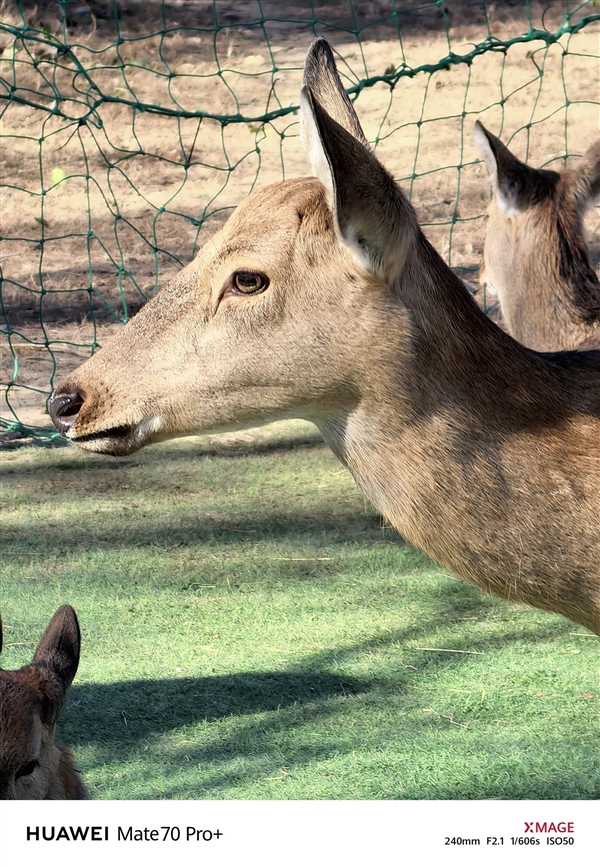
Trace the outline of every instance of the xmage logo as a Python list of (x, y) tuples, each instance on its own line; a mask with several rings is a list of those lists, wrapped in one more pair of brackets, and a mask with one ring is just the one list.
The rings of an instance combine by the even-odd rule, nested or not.
[(574, 822), (539, 822), (525, 822), (524, 833), (534, 833), (538, 834), (547, 833), (574, 833)]

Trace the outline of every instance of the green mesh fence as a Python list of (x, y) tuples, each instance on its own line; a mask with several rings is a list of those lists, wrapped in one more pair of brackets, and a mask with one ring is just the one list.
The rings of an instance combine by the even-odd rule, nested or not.
[(2, 378), (4, 436), (52, 437), (45, 405), (55, 383), (94, 351), (196, 252), (254, 186), (309, 172), (298, 138), (297, 102), (305, 51), (315, 35), (325, 35), (337, 51), (339, 68), (370, 141), (413, 200), (426, 232), (450, 265), (475, 283), (482, 254), (488, 185), (471, 136), (477, 117), (509, 143), (517, 155), (537, 165), (564, 165), (569, 156), (581, 153), (599, 133), (598, 69), (600, 6), (598, 1), (553, 3), (464, 0), (373, 2), (201, 2), (197, 0), (60, 0), (54, 3), (3, 3), (0, 14), (0, 88), (2, 185), (1, 234)]

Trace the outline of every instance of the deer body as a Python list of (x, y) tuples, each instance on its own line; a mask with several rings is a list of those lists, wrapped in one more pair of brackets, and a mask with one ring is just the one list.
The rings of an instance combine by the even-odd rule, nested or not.
[(101, 351), (67, 378), (52, 398), (51, 412), (58, 428), (84, 449), (127, 455), (148, 442), (276, 418), (303, 417), (312, 421), (373, 503), (404, 537), (447, 567), (486, 590), (566, 615), (600, 633), (600, 352), (540, 355), (519, 345), (484, 316), (465, 289), (423, 236), (410, 205), (356, 131), (357, 119), (344, 100), (327, 43), (318, 39), (309, 55), (303, 93), (305, 134), (317, 176), (278, 183), (250, 195), (211, 243)]
[(485, 264), (479, 277), (498, 297), (506, 329), (521, 343), (541, 351), (600, 348), (600, 282), (594, 270), (584, 238), (583, 216), (600, 194), (600, 140), (593, 145), (575, 167), (561, 172), (534, 169), (522, 163), (478, 121), (475, 131), (475, 139), (490, 173), (493, 195), (489, 210), (484, 254)]
[[(31, 664), (15, 671), (0, 670), (0, 800), (76, 800), (88, 798), (87, 791), (74, 765), (73, 758), (68, 749), (55, 741), (55, 726), (79, 662), (80, 633), (75, 613), (70, 606), (64, 605), (54, 615), (39, 644)], [(0, 651), (2, 645), (0, 628)]]

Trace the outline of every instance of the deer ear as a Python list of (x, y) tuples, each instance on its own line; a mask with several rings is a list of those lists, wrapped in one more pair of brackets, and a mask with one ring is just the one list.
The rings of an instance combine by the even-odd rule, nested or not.
[(518, 160), (502, 142), (477, 121), (475, 125), (474, 135), (475, 143), (488, 170), (489, 177), (498, 207), (508, 215), (525, 210), (533, 205), (541, 203), (548, 193), (554, 178), (558, 178), (557, 173), (534, 169)]
[(408, 245), (418, 230), (415, 214), (391, 176), (379, 162), (370, 149), (326, 112), (307, 86), (301, 92), (301, 108), (308, 135), (311, 162), (315, 175), (324, 185), (327, 191), (339, 239), (362, 265), (390, 283), (399, 272), (404, 262)]
[(3, 631), (2, 620), (0, 616), (0, 653), (2, 652), (3, 640)]
[(52, 722), (57, 718), (76, 673), (79, 664), (81, 636), (77, 617), (73, 608), (68, 605), (63, 605), (56, 611), (44, 633), (35, 652), (32, 664), (41, 668), (48, 677), (51, 687), (45, 714), (47, 721)]
[(338, 72), (332, 50), (328, 42), (322, 38), (317, 38), (310, 47), (305, 62), (303, 78), (303, 86), (309, 89), (314, 97), (327, 114), (365, 146), (369, 146), (353, 106), (344, 88)]
[(573, 170), (574, 190), (577, 207), (582, 215), (600, 200), (600, 138), (589, 148)]

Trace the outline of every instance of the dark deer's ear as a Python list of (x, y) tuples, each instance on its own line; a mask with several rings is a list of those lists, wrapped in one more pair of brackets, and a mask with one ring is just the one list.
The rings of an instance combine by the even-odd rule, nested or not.
[(475, 124), (474, 135), (475, 143), (488, 170), (489, 177), (498, 206), (501, 210), (510, 215), (541, 203), (551, 192), (559, 176), (556, 172), (534, 169), (518, 160), (502, 142), (485, 128), (478, 120)]
[(573, 170), (574, 193), (577, 207), (581, 215), (598, 202), (600, 198), (600, 138), (589, 148)]
[(63, 605), (56, 611), (44, 633), (35, 652), (32, 664), (42, 669), (48, 680), (50, 687), (48, 698), (48, 705), (45, 712), (45, 722), (50, 723), (56, 720), (64, 703), (69, 688), (75, 676), (79, 664), (81, 636), (77, 617), (73, 608), (69, 605)]
[(393, 179), (368, 147), (330, 116), (322, 107), (308, 86), (301, 91), (301, 107), (310, 145), (310, 157), (314, 173), (326, 188), (340, 241), (350, 250), (359, 263), (390, 283), (401, 270), (409, 243), (418, 231), (415, 214)]
[(333, 53), (329, 44), (324, 38), (317, 38), (310, 47), (305, 62), (303, 78), (303, 86), (309, 89), (313, 96), (325, 112), (366, 147), (369, 146), (351, 101), (344, 88), (337, 70)]
[(0, 653), (2, 652), (3, 640), (3, 632), (2, 619), (0, 615)]

